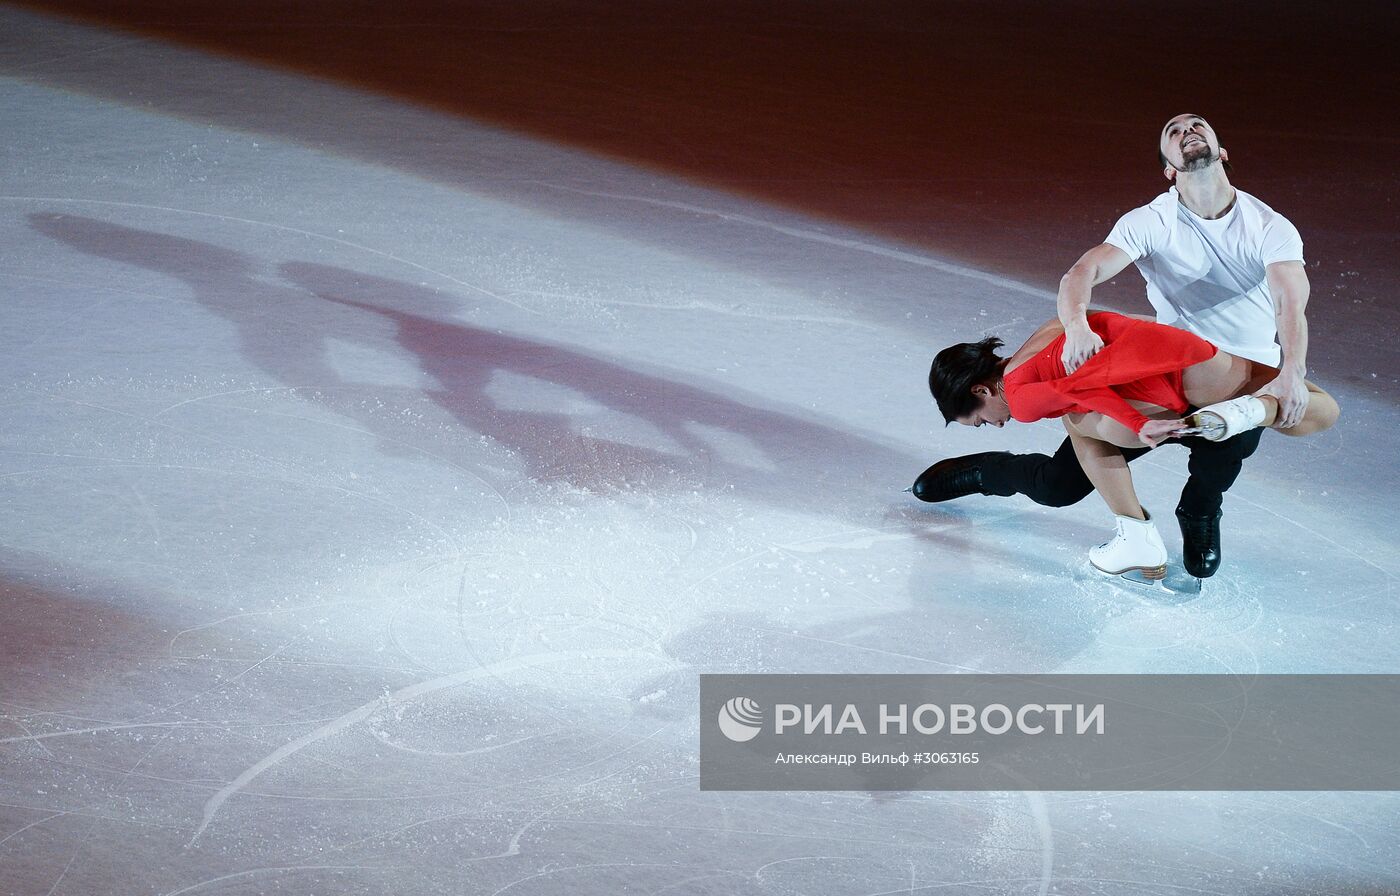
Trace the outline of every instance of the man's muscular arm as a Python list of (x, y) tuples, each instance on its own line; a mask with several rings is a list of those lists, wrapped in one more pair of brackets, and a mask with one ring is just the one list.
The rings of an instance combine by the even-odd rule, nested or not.
[(1267, 283), (1275, 305), (1279, 340), (1282, 350), (1280, 375), (1255, 394), (1275, 396), (1279, 401), (1280, 409), (1276, 426), (1286, 428), (1294, 425), (1302, 419), (1308, 400), (1305, 382), (1308, 335), (1305, 311), (1310, 292), (1310, 286), (1303, 263), (1298, 261), (1270, 263), (1266, 269)]
[(1086, 315), (1093, 287), (1111, 278), (1123, 270), (1131, 260), (1127, 253), (1115, 246), (1105, 242), (1085, 253), (1062, 277), (1057, 298), (1057, 313), (1067, 335), (1062, 359), (1067, 373), (1072, 373), (1103, 346), (1102, 339), (1089, 328)]

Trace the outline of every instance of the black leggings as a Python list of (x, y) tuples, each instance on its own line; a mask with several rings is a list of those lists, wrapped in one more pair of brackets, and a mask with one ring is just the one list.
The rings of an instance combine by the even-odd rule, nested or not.
[[(1075, 504), (1094, 490), (1092, 485), (1080, 466), (1070, 440), (1066, 438), (1055, 454), (995, 455), (982, 464), (981, 478), (984, 489), (990, 494), (1008, 496), (1020, 493), (1043, 505), (1058, 507)], [(1223, 496), (1241, 472), (1243, 461), (1254, 453), (1264, 431), (1261, 427), (1220, 442), (1212, 442), (1195, 436), (1169, 440), (1189, 448), (1188, 472), (1189, 477), (1180, 499), (1179, 510), (1194, 516), (1212, 516), (1221, 508)], [(1129, 462), (1147, 453), (1149, 448), (1120, 449)]]

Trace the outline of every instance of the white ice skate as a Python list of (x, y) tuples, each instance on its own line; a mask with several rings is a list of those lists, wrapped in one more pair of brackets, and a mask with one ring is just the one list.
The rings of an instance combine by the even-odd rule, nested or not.
[(1130, 517), (1116, 516), (1116, 534), (1114, 539), (1089, 550), (1090, 563), (1100, 571), (1110, 575), (1125, 576), (1135, 573), (1150, 581), (1162, 580), (1166, 574), (1167, 552), (1160, 535), (1149, 515), (1148, 520), (1139, 520)]
[(1261, 400), (1252, 396), (1243, 396), (1215, 404), (1199, 410), (1188, 419), (1189, 428), (1179, 431), (1185, 435), (1198, 435), (1210, 441), (1222, 441), (1262, 425), (1267, 409)]

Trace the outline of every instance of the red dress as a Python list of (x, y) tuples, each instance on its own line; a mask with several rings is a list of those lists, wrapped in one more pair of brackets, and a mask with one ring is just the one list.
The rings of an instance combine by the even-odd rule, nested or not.
[(1218, 352), (1213, 344), (1184, 330), (1107, 312), (1089, 314), (1089, 328), (1103, 339), (1104, 347), (1068, 377), (1061, 359), (1066, 335), (1060, 335), (1037, 354), (1003, 376), (1004, 393), (1013, 419), (1024, 422), (1060, 417), (1067, 413), (1101, 412), (1138, 433), (1149, 418), (1128, 404), (1128, 399), (1149, 403), (1183, 416), (1190, 408), (1182, 384), (1183, 369), (1211, 358)]

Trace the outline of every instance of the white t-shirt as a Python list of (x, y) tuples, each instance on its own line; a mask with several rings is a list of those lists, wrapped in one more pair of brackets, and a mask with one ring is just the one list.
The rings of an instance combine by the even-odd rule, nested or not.
[(1160, 322), (1191, 331), (1230, 353), (1273, 366), (1279, 365), (1282, 351), (1276, 342), (1277, 328), (1274, 305), (1266, 280), (1266, 265), (1286, 261), (1303, 261), (1301, 236), (1288, 220), (1251, 195), (1237, 189), (1235, 204), (1227, 214), (1216, 220), (1201, 219), (1181, 202), (1174, 186), (1151, 203), (1122, 215), (1105, 241), (1125, 251), (1136, 264), (1147, 283), (1147, 294)]

